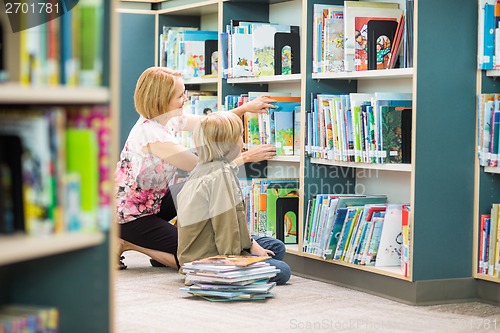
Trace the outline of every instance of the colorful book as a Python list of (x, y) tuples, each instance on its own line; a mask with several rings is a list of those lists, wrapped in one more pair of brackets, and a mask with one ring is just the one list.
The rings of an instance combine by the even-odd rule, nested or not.
[(281, 181), (271, 181), (268, 186), (266, 192), (267, 220), (267, 236), (278, 238), (286, 244), (297, 244), (298, 240), (298, 227), (297, 223), (298, 215), (299, 192), (298, 185), (298, 180), (285, 180)]
[(402, 205), (396, 204), (389, 204), (386, 209), (382, 232), (380, 238), (378, 253), (375, 262), (375, 266), (379, 267), (396, 266), (401, 267), (402, 235)]
[(67, 150), (66, 159), (68, 172), (74, 172), (80, 174), (81, 184), (81, 193), (80, 200), (82, 217), (81, 219), (82, 223), (81, 227), (83, 231), (95, 231), (97, 228), (97, 218), (99, 202), (99, 177), (98, 146), (96, 134), (92, 129), (81, 129), (71, 128), (66, 130), (66, 144)]
[(345, 57), (344, 59), (345, 71), (354, 71), (355, 67), (356, 39), (357, 35), (355, 25), (355, 17), (362, 17), (393, 18), (399, 18), (402, 12), (398, 3), (378, 2), (372, 2), (344, 1), (344, 53)]

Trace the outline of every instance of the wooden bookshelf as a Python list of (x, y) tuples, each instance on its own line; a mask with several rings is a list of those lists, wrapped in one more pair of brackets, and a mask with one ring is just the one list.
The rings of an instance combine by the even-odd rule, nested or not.
[(500, 174), (500, 167), (484, 167), (484, 172), (494, 174)]
[(87, 105), (96, 104), (105, 104), (110, 102), (110, 92), (108, 88), (94, 88), (72, 87), (64, 86), (46, 87), (24, 86), (10, 83), (0, 84), (0, 101), (4, 104), (37, 104), (66, 105), (83, 104)]
[(377, 70), (358, 71), (350, 72), (343, 72), (313, 73), (312, 78), (317, 80), (326, 79), (339, 79), (343, 80), (350, 79), (354, 80), (361, 79), (365, 80), (368, 79), (374, 79), (378, 80), (383, 79), (408, 78), (412, 78), (414, 72), (413, 68), (403, 68), (399, 69)]
[[(174, 0), (161, 3), (157, 10), (161, 22), (185, 24), (182, 18), (189, 16), (196, 21), (192, 26), (216, 28), (220, 33), (232, 19), (267, 21), (300, 26), (301, 44), (301, 74), (278, 76), (223, 79), (219, 73), (217, 88), (221, 102), (225, 95), (245, 93), (251, 91), (291, 92), (302, 97), (301, 125), (305, 124), (305, 110), (310, 110), (311, 93), (331, 92), (336, 94), (386, 92), (409, 92), (413, 93), (412, 132), (412, 164), (373, 164), (330, 161), (302, 156), (290, 158), (277, 157), (269, 161), (270, 166), (292, 165), (298, 169), (302, 195), (299, 212), (299, 231), (303, 227), (307, 199), (315, 193), (304, 193), (307, 187), (323, 183), (331, 186), (352, 180), (377, 194), (384, 193), (395, 203), (409, 203), (415, 208), (410, 215), (412, 238), (410, 253), (410, 277), (404, 277), (399, 267), (385, 268), (363, 266), (334, 261), (327, 261), (301, 251), (301, 236), (298, 245), (287, 245), (287, 251), (294, 259), (296, 272), (412, 303), (451, 301), (458, 298), (467, 298), (476, 291), (470, 291), (472, 250), (462, 245), (470, 243), (473, 226), (471, 221), (474, 179), (474, 168), (471, 155), (463, 152), (474, 148), (474, 116), (469, 107), (475, 104), (476, 72), (468, 68), (458, 69), (446, 60), (452, 58), (463, 64), (475, 63), (476, 55), (472, 50), (458, 53), (433, 38), (437, 30), (444, 24), (460, 31), (450, 36), (452, 42), (473, 45), (477, 42), (477, 26), (457, 23), (449, 11), (455, 3), (451, 0), (436, 2), (415, 1), (414, 34), (414, 67), (393, 69), (337, 73), (312, 73), (312, 13), (314, 4), (325, 4), (320, 0), (216, 1)], [(468, 23), (477, 18), (477, 4), (470, 3), (452, 13), (460, 13)], [(327, 170), (333, 172), (354, 168), (353, 177), (315, 177), (315, 171)], [(141, 37), (153, 23), (157, 33), (159, 24), (148, 16)], [(452, 227), (455, 233), (445, 243), (441, 239)], [(419, 52), (418, 44), (434, 49), (434, 52)], [(493, 177), (499, 171), (485, 168), (484, 172)], [(359, 174), (371, 174), (365, 170), (372, 171), (370, 179), (360, 179)], [(403, 9), (407, 5), (405, 0), (395, 0)], [(440, 253), (450, 259), (443, 262), (435, 253)], [(453, 293), (447, 287), (451, 282), (457, 287)], [(150, 65), (149, 57), (141, 64), (143, 68)], [(337, 1), (327, 0), (331, 4), (343, 4)], [(434, 19), (437, 14), (442, 20), (438, 22)], [(449, 197), (455, 197), (459, 207)], [(487, 72), (493, 77), (500, 73)], [(149, 40), (157, 42), (157, 35)], [(130, 34), (130, 27), (123, 34)], [(162, 22), (161, 14), (166, 16)]]
[(17, 235), (7, 236), (0, 236), (0, 253), (3, 253), (0, 257), (0, 266), (44, 257), (63, 253), (95, 246), (103, 243), (105, 238), (104, 234), (99, 232), (91, 233), (69, 233), (55, 234), (40, 236)]
[(379, 170), (394, 171), (411, 172), (412, 168), (411, 164), (387, 164), (389, 163), (381, 164), (377, 164), (350, 162), (336, 161), (321, 159), (313, 158), (315, 159), (311, 159), (311, 163), (318, 164), (336, 166), (347, 167), (351, 167), (361, 169), (368, 169)]
[(290, 75), (281, 75), (269, 76), (249, 77), (231, 78), (227, 79), (227, 84), (257, 84), (282, 83), (301, 83), (301, 74), (292, 74)]

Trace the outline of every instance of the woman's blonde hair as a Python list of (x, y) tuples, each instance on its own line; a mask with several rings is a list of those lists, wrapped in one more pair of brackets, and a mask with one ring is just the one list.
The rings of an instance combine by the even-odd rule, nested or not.
[(219, 159), (226, 158), (230, 153), (235, 152), (239, 140), (242, 134), (243, 128), (241, 119), (234, 113), (226, 111), (220, 111), (208, 114), (196, 127), (193, 134), (193, 138), (197, 151), (200, 163), (207, 163)]
[(134, 95), (134, 102), (136, 110), (139, 114), (148, 119), (152, 119), (161, 115), (168, 111), (168, 105), (172, 99), (175, 88), (175, 80), (182, 77), (180, 72), (163, 67), (149, 67), (142, 73), (137, 82)]

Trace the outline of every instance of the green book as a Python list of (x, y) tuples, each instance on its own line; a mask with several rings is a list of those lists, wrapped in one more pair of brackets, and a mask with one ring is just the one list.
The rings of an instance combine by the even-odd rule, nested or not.
[(81, 190), (80, 199), (82, 215), (82, 230), (87, 231), (94, 231), (96, 227), (96, 217), (99, 201), (99, 177), (98, 154), (98, 146), (96, 134), (92, 129), (67, 129), (66, 134), (66, 154), (67, 172), (74, 172), (80, 174), (81, 184)]
[[(298, 182), (290, 182), (282, 182), (272, 183), (268, 186), (266, 202), (267, 208), (267, 236), (280, 239), (286, 244), (297, 244), (298, 236), (297, 231), (298, 209)], [(283, 225), (277, 222), (282, 218), (283, 220)], [(281, 213), (283, 216), (278, 217)]]

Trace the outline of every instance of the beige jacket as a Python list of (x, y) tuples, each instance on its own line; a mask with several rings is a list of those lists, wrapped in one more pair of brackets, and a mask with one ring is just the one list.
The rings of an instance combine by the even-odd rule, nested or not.
[(177, 198), (178, 228), (178, 258), (180, 265), (195, 260), (211, 256), (222, 254), (232, 255), (247, 254), (243, 249), (249, 249), (252, 243), (245, 217), (245, 207), (241, 190), (236, 174), (236, 165), (223, 161), (217, 161), (197, 165), (188, 178)]

